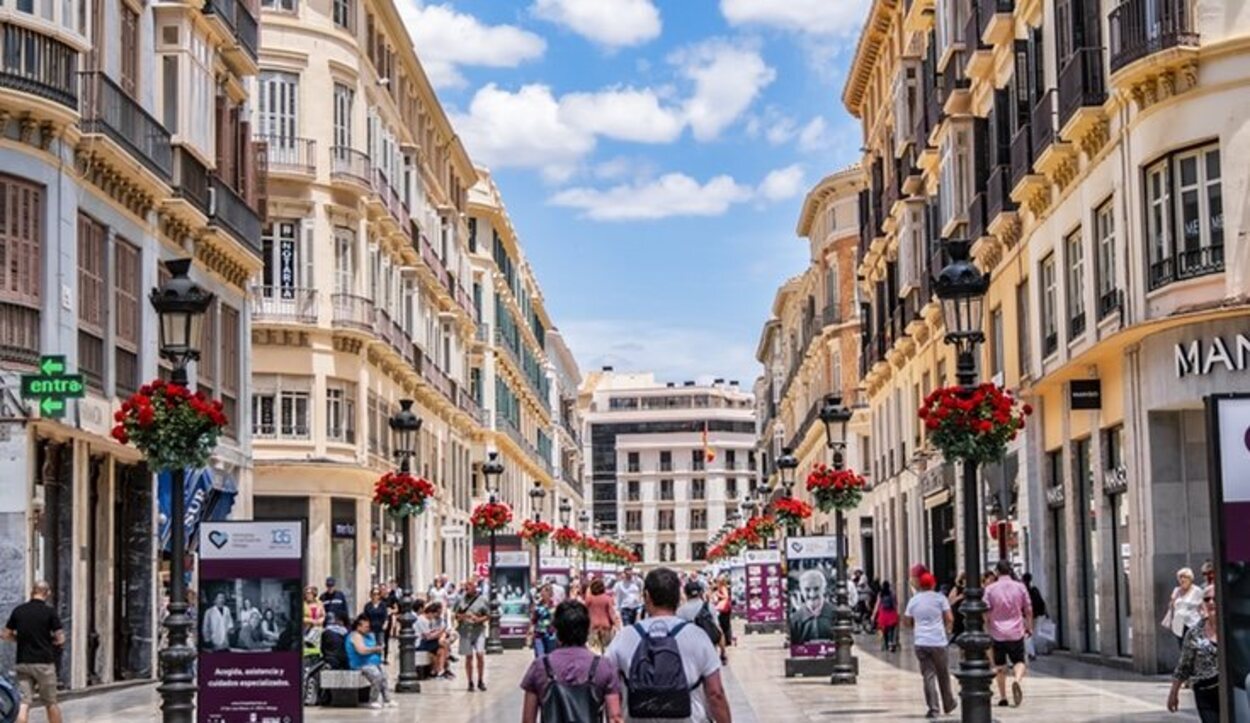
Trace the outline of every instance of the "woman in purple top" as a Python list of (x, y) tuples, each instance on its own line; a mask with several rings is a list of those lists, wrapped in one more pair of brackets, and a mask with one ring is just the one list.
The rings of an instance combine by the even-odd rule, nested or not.
[(616, 668), (610, 659), (594, 655), (586, 646), (590, 627), (589, 613), (585, 605), (577, 600), (567, 599), (556, 607), (552, 623), (560, 646), (547, 655), (533, 661), (521, 683), (525, 696), (522, 714), (522, 723), (537, 723), (540, 709), (550, 681), (548, 670), (559, 683), (577, 686), (589, 684), (602, 704), (608, 723), (623, 723), (619, 682)]

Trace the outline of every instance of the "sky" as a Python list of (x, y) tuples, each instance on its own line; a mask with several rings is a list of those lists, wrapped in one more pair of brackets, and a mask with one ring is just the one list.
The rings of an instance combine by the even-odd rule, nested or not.
[(753, 357), (777, 287), (807, 266), (808, 246), (794, 232), (805, 193), (822, 177), (858, 159), (862, 133), (841, 104), (842, 88), (869, 0), (396, 0), (421, 60), (472, 159), (492, 170), (551, 314), (585, 373), (610, 364), (618, 371), (654, 371), (662, 382), (724, 378), (750, 385), (762, 370)]

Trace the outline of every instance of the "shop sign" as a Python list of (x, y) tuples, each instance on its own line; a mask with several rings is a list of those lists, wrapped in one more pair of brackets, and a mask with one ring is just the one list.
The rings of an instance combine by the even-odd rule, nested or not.
[(1099, 410), (1101, 406), (1101, 379), (1075, 379), (1069, 383), (1070, 408), (1074, 410)]
[(466, 532), (463, 525), (443, 525), (440, 530), (442, 538), (449, 539), (458, 539), (466, 537)]
[(1112, 469), (1108, 469), (1104, 471), (1103, 482), (1104, 493), (1108, 495), (1114, 495), (1126, 492), (1128, 484), (1126, 467), (1122, 465)]
[(1065, 505), (1066, 499), (1066, 495), (1065, 490), (1062, 484), (1057, 484), (1046, 489), (1045, 494), (1047, 504), (1052, 508), (1061, 508)]
[(81, 374), (67, 374), (65, 356), (61, 355), (41, 356), (38, 374), (21, 375), (21, 395), (23, 399), (33, 399), (44, 417), (53, 418), (64, 417), (67, 399), (82, 399), (85, 395), (85, 385)]
[(1174, 355), (1177, 378), (1208, 375), (1219, 366), (1230, 372), (1237, 371), (1246, 371), (1250, 356), (1250, 337), (1245, 334), (1234, 334), (1229, 341), (1219, 336), (1214, 336), (1207, 340), (1196, 339), (1187, 343), (1176, 343)]
[(346, 521), (337, 521), (332, 523), (332, 536), (336, 538), (350, 538), (354, 539), (356, 536), (356, 526), (354, 522)]

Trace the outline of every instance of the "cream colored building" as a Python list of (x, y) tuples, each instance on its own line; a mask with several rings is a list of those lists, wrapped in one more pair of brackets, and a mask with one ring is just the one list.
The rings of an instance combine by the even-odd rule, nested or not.
[[(952, 382), (954, 366), (926, 280), (944, 264), (939, 239), (973, 241), (976, 260), (990, 275), (979, 374), (1020, 392), (1038, 411), (1000, 466), (984, 470), (985, 510), (1008, 513), (1018, 530), (1006, 550), (1016, 566), (1033, 573), (1053, 611), (1063, 648), (1123, 661), (1142, 671), (1156, 672), (1173, 664), (1176, 647), (1159, 626), (1177, 567), (1199, 565), (1212, 551), (1205, 456), (1209, 434), (1200, 408), (1205, 394), (1250, 390), (1244, 355), (1250, 296), (1250, 248), (1242, 241), (1246, 165), (1237, 162), (1250, 139), (1240, 119), (1250, 112), (1250, 78), (1245, 51), (1250, 19), (1221, 3), (1186, 0), (1019, 2), (879, 0), (872, 5), (842, 101), (863, 122), (867, 187), (860, 269), (872, 311), (866, 327), (865, 383), (873, 412), (873, 465), (888, 494), (868, 500), (873, 509), (889, 509), (887, 569), (897, 582), (909, 562), (926, 561), (949, 577), (962, 562), (961, 523), (951, 505), (953, 471), (929, 454), (915, 414), (918, 402), (933, 387)], [(987, 537), (983, 544), (993, 560), (998, 546)], [(1073, 386), (1082, 386), (1082, 404), (1074, 404)]]

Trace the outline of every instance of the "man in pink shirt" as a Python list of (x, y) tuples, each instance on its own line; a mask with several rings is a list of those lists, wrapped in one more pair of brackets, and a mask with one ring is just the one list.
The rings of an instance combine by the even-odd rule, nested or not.
[(1007, 560), (999, 560), (995, 570), (997, 579), (985, 589), (984, 600), (989, 609), (987, 615), (987, 630), (992, 641), (992, 653), (1000, 699), (998, 705), (1004, 707), (1009, 705), (1006, 693), (1006, 675), (1008, 666), (1012, 666), (1012, 704), (1018, 708), (1023, 698), (1022, 681), (1026, 673), (1025, 638), (1032, 634), (1033, 613), (1027, 587), (1014, 579), (1012, 567)]

